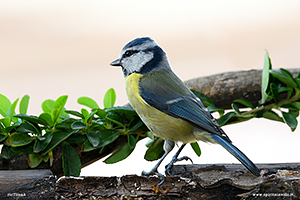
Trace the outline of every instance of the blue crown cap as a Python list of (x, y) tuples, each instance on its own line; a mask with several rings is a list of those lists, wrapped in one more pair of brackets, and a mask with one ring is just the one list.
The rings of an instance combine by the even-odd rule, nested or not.
[(151, 38), (147, 37), (141, 37), (143, 38), (139, 38), (135, 39), (132, 41), (126, 44), (123, 48), (124, 49), (139, 45), (140, 45), (147, 42), (153, 42), (153, 40)]

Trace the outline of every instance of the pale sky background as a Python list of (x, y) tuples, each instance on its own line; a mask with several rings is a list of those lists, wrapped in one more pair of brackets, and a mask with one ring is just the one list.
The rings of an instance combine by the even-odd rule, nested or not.
[[(64, 94), (70, 95), (66, 107), (71, 110), (78, 110), (82, 107), (76, 103), (78, 97), (85, 96), (93, 98), (102, 106), (102, 100), (106, 90), (112, 87), (117, 91), (117, 105), (124, 105), (127, 101), (121, 69), (110, 67), (109, 63), (118, 57), (121, 49), (128, 42), (137, 37), (150, 36), (166, 51), (173, 70), (183, 80), (230, 71), (262, 69), (265, 48), (269, 51), (274, 68), (293, 68), (300, 67), (300, 1), (262, 1), (258, 0), (246, 1), (192, 1), (162, 0), (140, 1), (136, 0), (122, 1), (113, 0), (109, 1), (70, 1), (66, 0), (54, 1), (8, 1), (0, 0), (0, 93), (6, 96), (12, 101), (27, 94), (31, 97), (28, 114), (41, 114), (41, 102), (47, 99), (55, 99)], [(224, 127), (225, 131), (236, 146), (244, 152), (254, 163), (299, 162), (300, 127), (293, 134), (286, 124), (260, 119)], [(127, 174), (140, 174), (142, 170), (149, 170), (156, 164), (147, 162), (143, 158), (146, 140), (138, 143), (137, 148), (128, 159), (117, 164), (107, 165), (99, 161), (83, 169), (81, 175), (100, 176), (119, 176)], [(202, 154), (200, 158), (196, 157), (188, 145), (180, 155), (189, 155), (195, 163), (238, 163), (238, 161), (220, 146), (200, 143)], [(172, 159), (169, 155), (159, 170), (163, 172), (164, 166)]]

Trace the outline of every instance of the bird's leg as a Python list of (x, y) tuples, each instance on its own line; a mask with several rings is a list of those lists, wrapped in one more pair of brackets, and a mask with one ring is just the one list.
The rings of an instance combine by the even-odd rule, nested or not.
[(165, 166), (166, 170), (165, 168), (165, 174), (168, 176), (172, 175), (171, 174), (171, 170), (173, 166), (173, 164), (177, 162), (178, 161), (186, 160), (190, 160), (193, 164), (193, 161), (191, 160), (192, 159), (186, 156), (182, 156), (184, 157), (178, 158), (178, 157), (181, 151), (182, 151), (186, 144), (182, 144), (178, 151), (176, 153), (173, 157), (170, 163)]
[[(159, 170), (157, 170), (161, 163), (164, 159), (169, 153), (170, 152), (171, 152), (175, 145), (175, 143), (173, 141), (169, 140), (165, 140), (164, 145), (163, 147), (165, 152), (164, 154), (154, 167), (153, 167), (151, 171), (147, 172), (143, 171), (142, 174), (144, 176), (158, 175), (162, 179), (164, 180), (164, 175), (162, 175), (162, 174), (157, 171)], [(163, 181), (159, 184), (160, 185)]]

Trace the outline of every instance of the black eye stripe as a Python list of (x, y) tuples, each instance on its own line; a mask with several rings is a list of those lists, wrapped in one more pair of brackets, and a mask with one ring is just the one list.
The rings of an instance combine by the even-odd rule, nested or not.
[(135, 53), (140, 52), (136, 50), (129, 50), (127, 51), (123, 54), (124, 59), (125, 57), (129, 57)]

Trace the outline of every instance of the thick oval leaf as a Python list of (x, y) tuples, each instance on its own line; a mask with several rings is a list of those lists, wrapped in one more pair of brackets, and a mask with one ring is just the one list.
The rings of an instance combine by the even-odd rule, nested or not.
[(86, 106), (92, 109), (95, 108), (99, 108), (98, 104), (92, 99), (88, 97), (81, 97), (79, 98), (78, 98), (77, 102), (82, 105)]
[(19, 109), (19, 113), (22, 114), (26, 114), (28, 109), (29, 101), (30, 98), (29, 95), (24, 95), (21, 100), (20, 102)]
[(33, 152), (34, 143), (33, 142), (29, 144), (24, 146), (16, 147), (12, 147), (11, 150), (13, 154), (17, 155), (28, 154)]
[(111, 143), (115, 140), (120, 136), (120, 132), (113, 130), (108, 130), (110, 129), (106, 130), (105, 130), (98, 132), (98, 134), (100, 138), (99, 148), (100, 147), (102, 147), (107, 145)]
[(283, 119), (276, 113), (272, 111), (269, 111), (264, 113), (263, 112), (263, 116), (264, 118), (276, 121), (283, 122)]
[(47, 113), (51, 115), (52, 112), (54, 108), (55, 101), (50, 99), (46, 100), (42, 103), (41, 107), (42, 105), (42, 109), (44, 113)]
[(28, 157), (28, 165), (29, 167), (34, 168), (38, 166), (43, 160), (42, 156), (40, 154), (34, 153), (30, 153)]
[(231, 117), (235, 115), (235, 112), (229, 112), (227, 113), (217, 120), (217, 121), (221, 127), (222, 126), (225, 125), (230, 119)]
[(22, 119), (28, 121), (32, 123), (39, 124), (43, 125), (48, 126), (48, 124), (44, 119), (34, 116), (23, 114), (17, 114), (15, 115), (14, 116), (14, 117)]
[(195, 143), (190, 143), (191, 146), (198, 157), (201, 155), (201, 150), (197, 142), (193, 142)]
[(107, 164), (111, 164), (116, 163), (125, 159), (131, 154), (134, 149), (135, 148), (131, 148), (128, 144), (127, 142), (125, 145), (124, 145), (118, 150), (109, 157), (104, 161)]
[(44, 155), (50, 151), (58, 145), (63, 141), (68, 138), (68, 137), (74, 133), (74, 130), (69, 129), (71, 130), (66, 129), (68, 130), (64, 129), (66, 130), (60, 130), (53, 133), (53, 137), (50, 143), (41, 153), (43, 155)]
[(52, 127), (53, 125), (53, 121), (51, 115), (48, 113), (41, 113), (38, 118), (39, 119), (42, 121), (46, 122), (45, 123), (44, 125), (49, 126), (47, 127)]
[(100, 143), (100, 136), (99, 138), (98, 134), (90, 132), (87, 131), (86, 134), (89, 141), (92, 145), (93, 147), (97, 147)]
[(71, 124), (72, 129), (77, 130), (83, 129), (88, 127), (80, 121), (75, 121), (75, 122)]
[(125, 127), (123, 118), (122, 117), (119, 113), (114, 112), (114, 113), (111, 112), (106, 115), (106, 119), (107, 119), (112, 122), (122, 127)]
[(153, 161), (159, 159), (164, 153), (163, 144), (164, 146), (164, 140), (160, 138), (159, 138), (155, 141), (153, 141), (153, 142), (149, 147), (146, 152), (144, 156), (144, 159), (148, 161)]
[(104, 108), (108, 108), (113, 107), (116, 99), (116, 93), (114, 89), (112, 88), (110, 88), (110, 90), (109, 88), (105, 94), (103, 101)]
[(237, 99), (232, 102), (237, 103), (238, 103), (243, 105), (252, 109), (254, 109), (254, 105), (253, 107), (252, 102), (251, 104), (248, 100), (244, 99)]
[(119, 107), (114, 107), (106, 109), (104, 110), (107, 112), (119, 113), (120, 115), (124, 117), (130, 121), (137, 116), (137, 114), (133, 108), (128, 107), (124, 107), (118, 106)]
[(103, 119), (103, 117), (104, 119), (107, 113), (105, 110), (98, 108), (97, 109), (93, 109), (92, 111), (96, 110), (97, 111), (96, 114), (97, 115), (101, 118)]
[(32, 124), (33, 123), (27, 122), (26, 123), (22, 123), (16, 130), (19, 132), (26, 133), (32, 133), (38, 135), (42, 134), (41, 133), (40, 127), (39, 129), (37, 125), (37, 127)]
[(12, 153), (11, 148), (7, 146), (4, 145), (1, 150), (1, 156), (5, 159), (9, 159), (11, 157)]
[(24, 146), (32, 142), (33, 140), (33, 138), (32, 137), (25, 133), (20, 133), (16, 132), (11, 134), (7, 137), (7, 138), (4, 143), (5, 145), (13, 147)]
[(297, 120), (292, 114), (281, 111), (283, 118), (285, 122), (291, 129), (293, 131), (296, 129), (298, 121), (297, 123)]
[(10, 100), (6, 97), (4, 95), (0, 94), (0, 113), (3, 117), (7, 117), (8, 109), (10, 108), (11, 104)]
[(81, 162), (79, 157), (75, 149), (70, 145), (66, 143), (63, 148), (62, 157), (62, 162), (64, 174), (66, 176), (72, 176), (77, 177), (80, 175), (81, 167)]
[(53, 133), (51, 132), (46, 133), (43, 137), (45, 138), (45, 139), (41, 141), (39, 140), (36, 141), (34, 148), (34, 153), (38, 153), (44, 150), (50, 143), (53, 137)]
[(85, 142), (87, 139), (86, 135), (80, 134), (73, 134), (68, 138), (67, 138), (66, 142), (71, 143), (77, 143), (77, 144)]
[(130, 148), (135, 148), (136, 144), (136, 140), (133, 135), (127, 134), (128, 140), (128, 144)]
[(5, 117), (1, 119), (0, 118), (0, 122), (4, 125), (5, 128), (9, 128), (11, 123), (11, 121), (9, 117)]
[(144, 124), (138, 116), (132, 120), (129, 124), (128, 129), (129, 127), (129, 132), (135, 131), (136, 130), (142, 126)]
[(293, 76), (288, 70), (281, 68), (280, 69), (281, 73), (292, 80), (292, 81), (296, 83), (298, 88), (299, 88), (298, 82), (296, 80)]
[(83, 118), (83, 115), (77, 111), (67, 110), (65, 112), (72, 115), (82, 118)]

